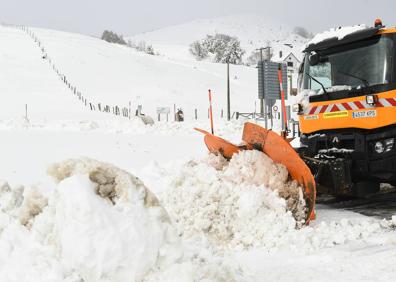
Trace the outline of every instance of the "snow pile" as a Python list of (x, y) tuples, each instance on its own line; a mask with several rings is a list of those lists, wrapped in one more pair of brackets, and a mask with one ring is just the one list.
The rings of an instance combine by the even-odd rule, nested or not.
[(341, 40), (345, 37), (353, 33), (367, 28), (368, 27), (364, 24), (360, 24), (362, 25), (347, 26), (343, 27), (333, 28), (327, 31), (318, 34), (311, 40), (305, 45), (303, 46), (303, 50), (304, 50), (311, 45), (320, 43), (321, 42), (332, 38), (336, 38), (339, 40)]
[(168, 183), (170, 187), (163, 192), (162, 199), (164, 205), (177, 225), (180, 233), (186, 238), (190, 238), (196, 235), (203, 235), (213, 242), (228, 247), (246, 248), (265, 245), (272, 242), (281, 233), (290, 232), (303, 222), (306, 214), (305, 205), (300, 189), (295, 182), (288, 181), (288, 172), (284, 166), (276, 164), (264, 154), (258, 151), (243, 151), (237, 155), (228, 163), (220, 156), (209, 155), (207, 159), (200, 162), (192, 161), (172, 172), (163, 172), (168, 175)]
[(326, 211), (318, 210), (317, 214), (318, 220), (314, 221), (308, 226), (303, 226), (296, 228), (305, 214), (305, 208), (301, 193), (297, 185), (287, 180), (287, 171), (282, 166), (275, 164), (265, 155), (258, 151), (244, 151), (234, 156), (229, 163), (221, 157), (210, 155), (205, 159), (192, 161), (180, 164), (172, 163), (167, 166), (159, 166), (154, 164), (147, 168), (147, 181), (159, 197), (162, 204), (176, 225), (181, 236), (186, 240), (200, 240), (207, 241), (216, 248), (232, 250), (263, 248), (267, 252), (294, 251), (302, 253), (335, 246), (357, 240), (366, 239), (376, 234), (380, 234), (389, 230), (389, 223), (354, 214), (346, 218), (342, 217), (329, 220), (319, 220), (325, 216)]
[[(26, 277), (32, 275), (39, 281), (52, 276), (47, 273), (41, 275), (37, 265), (42, 260), (49, 265), (54, 265), (53, 271), (66, 277), (76, 277), (81, 280), (64, 280), (69, 281), (140, 281), (151, 271), (156, 271), (173, 263), (180, 259), (182, 254), (179, 244), (179, 240), (166, 212), (159, 204), (157, 199), (143, 184), (139, 179), (112, 166), (91, 160), (70, 160), (51, 167), (48, 172), (60, 182), (56, 190), (52, 191), (47, 199), (38, 189), (26, 190), (22, 188), (12, 189), (5, 182), (0, 185), (1, 218), (0, 223), (0, 262), (3, 267), (0, 273), (0, 281), (26, 281)], [(24, 272), (15, 272), (16, 264), (21, 260), (26, 264)]]

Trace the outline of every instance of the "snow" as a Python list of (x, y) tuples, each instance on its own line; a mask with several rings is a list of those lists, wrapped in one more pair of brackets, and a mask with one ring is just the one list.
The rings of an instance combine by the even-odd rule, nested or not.
[[(393, 237), (394, 220), (384, 221), (340, 210), (335, 211), (319, 205), (317, 213), (318, 217), (310, 226), (296, 229), (296, 221), (288, 210), (285, 200), (279, 197), (275, 187), (282, 187), (276, 179), (285, 179), (278, 167), (267, 160), (261, 152), (243, 152), (233, 163), (227, 164), (221, 158), (209, 156), (186, 163), (174, 161), (165, 165), (152, 164), (146, 167), (139, 173), (157, 196), (153, 195), (143, 183), (132, 175), (113, 166), (88, 159), (71, 160), (50, 166), (49, 172), (58, 182), (52, 187), (11, 187), (5, 183), (1, 184), (0, 241), (1, 281), (49, 281), (54, 278), (58, 281), (126, 281), (132, 277), (146, 281), (240, 281), (261, 281), (267, 275), (262, 270), (278, 269), (269, 276), (287, 282), (291, 271), (280, 271), (280, 265), (296, 263), (297, 257), (300, 266), (307, 270), (317, 266), (317, 259), (330, 261), (336, 267), (340, 267), (333, 259), (346, 260), (345, 251), (368, 247), (378, 251), (387, 246), (388, 256), (396, 253)], [(357, 264), (366, 260), (358, 253), (349, 256)], [(29, 207), (32, 212), (28, 221), (21, 221), (25, 216), (24, 207)], [(310, 277), (311, 271), (299, 272), (299, 279)], [(358, 280), (368, 273), (364, 272), (360, 275), (348, 276)], [(251, 161), (241, 171), (240, 164), (246, 160)], [(382, 277), (392, 275), (392, 267)], [(380, 258), (384, 254), (380, 253), (369, 256)], [(262, 262), (269, 262), (263, 268)], [(17, 271), (23, 266), (24, 272)], [(324, 273), (326, 268), (319, 266)], [(342, 275), (331, 277), (346, 277)]]
[[(0, 78), (8, 83), (1, 83), (0, 146), (0, 185), (0, 281), (107, 281), (304, 281), (391, 281), (396, 273), (394, 266), (396, 257), (395, 218), (385, 220), (318, 205), (316, 219), (307, 227), (298, 224), (304, 206), (299, 193), (288, 195), (290, 191), (299, 191), (294, 182), (289, 182), (284, 168), (271, 162), (264, 154), (254, 151), (241, 153), (229, 163), (219, 157), (209, 156), (203, 142), (203, 136), (192, 129), (198, 127), (208, 130), (207, 107), (207, 88), (215, 89), (215, 133), (237, 143), (242, 133), (243, 120), (227, 122), (219, 116), (225, 95), (225, 67), (221, 65), (172, 57), (181, 50), (166, 43), (173, 28), (146, 34), (153, 38), (162, 34), (169, 53), (160, 48), (162, 55), (153, 57), (82, 35), (39, 29), (32, 29), (42, 42), (49, 56), (69, 79), (91, 100), (123, 105), (132, 100), (133, 109), (142, 103), (144, 112), (156, 117), (156, 107), (178, 105), (185, 109), (186, 122), (157, 122), (153, 125), (146, 125), (138, 118), (129, 119), (90, 111), (76, 98), (42, 58), (37, 45), (22, 30), (0, 25)], [(256, 94), (256, 70), (243, 66), (231, 67), (238, 79), (232, 79), (232, 104), (235, 109), (253, 111)], [(253, 38), (264, 38), (267, 34), (250, 35), (242, 22), (229, 28)], [(196, 30), (184, 25), (185, 31), (180, 46), (189, 43)], [(284, 27), (272, 28), (274, 39), (288, 34)], [(203, 34), (208, 24), (218, 25), (220, 20), (203, 20)], [(194, 121), (192, 111), (196, 107), (199, 111), (199, 119)], [(225, 27), (235, 20), (222, 21)], [(28, 103), (28, 118), (23, 116)], [(200, 27), (196, 22), (191, 27)]]
[[(276, 224), (277, 228), (276, 233), (295, 229), (297, 225), (301, 226), (306, 216), (305, 202), (296, 183), (288, 183), (288, 174), (285, 168), (275, 164), (262, 153), (254, 151), (247, 151), (239, 154), (228, 164), (222, 157), (209, 156), (206, 160), (186, 163), (182, 168), (174, 166), (172, 171), (166, 171), (158, 177), (169, 186), (162, 196), (163, 203), (184, 238), (190, 238), (201, 234), (217, 244), (232, 248), (248, 248), (274, 244), (271, 230)], [(279, 198), (279, 194), (288, 200)]]
[(338, 148), (335, 147), (327, 149), (322, 149), (318, 151), (319, 154), (334, 153), (342, 153), (346, 154), (350, 153), (349, 154), (354, 152), (354, 150), (352, 149)]
[[(301, 61), (302, 57), (300, 49), (307, 39), (293, 33), (293, 27), (283, 22), (276, 22), (275, 20), (266, 18), (258, 14), (241, 14), (216, 18), (202, 19), (174, 26), (164, 28), (127, 37), (134, 42), (144, 41), (153, 45), (154, 49), (163, 56), (172, 60), (188, 62), (194, 60), (192, 56), (189, 52), (189, 46), (192, 42), (205, 38), (208, 34), (213, 35), (217, 33), (221, 33), (237, 37), (241, 42), (241, 47), (246, 50), (245, 59), (250, 56), (253, 51), (258, 48), (265, 47), (269, 44), (273, 49), (274, 61), (282, 60), (279, 56), (280, 51), (282, 51), (283, 57), (292, 53)], [(292, 47), (284, 45), (289, 43)]]
[(364, 24), (359, 24), (361, 25), (348, 26), (333, 28), (327, 31), (320, 33), (316, 34), (313, 39), (308, 42), (304, 45), (302, 50), (304, 50), (311, 45), (317, 44), (323, 41), (333, 38), (338, 38), (336, 39), (341, 40), (345, 37), (353, 33), (367, 28), (368, 27)]
[[(348, 91), (352, 89), (352, 87), (347, 85), (336, 85), (326, 88), (326, 92), (329, 93), (335, 92), (348, 90)], [(319, 92), (318, 90), (317, 95), (321, 95), (325, 93), (324, 92), (323, 89), (319, 89)]]
[[(139, 104), (143, 106), (143, 112), (157, 119), (157, 107), (168, 107), (172, 110), (169, 118), (172, 119), (174, 104), (178, 108), (182, 108), (187, 119), (194, 119), (194, 109), (197, 109), (199, 119), (207, 118), (208, 100), (208, 89), (212, 90), (215, 116), (220, 116), (221, 109), (226, 110), (226, 65), (192, 61), (188, 62), (170, 60), (160, 56), (151, 56), (128, 47), (108, 43), (102, 40), (82, 35), (39, 29), (32, 29), (44, 45), (49, 55), (61, 71), (87, 98), (95, 103), (128, 107), (131, 101), (133, 113)], [(256, 69), (243, 66), (231, 66), (232, 77), (231, 82), (233, 111), (252, 112), (255, 106), (257, 82)]]
[[(125, 281), (130, 279), (140, 281), (150, 270), (175, 261), (181, 256), (178, 238), (165, 210), (159, 206), (156, 197), (135, 177), (114, 167), (91, 160), (72, 160), (50, 167), (50, 173), (60, 182), (56, 189), (51, 191), (48, 196), (42, 196), (39, 192), (25, 194), (20, 208), (17, 203), (13, 208), (18, 209), (20, 226), (16, 220), (10, 226), (27, 227), (24, 231), (29, 239), (33, 240), (38, 249), (51, 263), (59, 265), (64, 276), (68, 276), (73, 273), (85, 281)], [(1, 236), (2, 261), (20, 255), (29, 256), (30, 246), (21, 254), (17, 251), (20, 245), (6, 237)], [(0, 281), (23, 281), (30, 273), (16, 273), (5, 264)], [(28, 220), (29, 226), (20, 218), (25, 216), (24, 207), (26, 202), (30, 202), (27, 206), (32, 210), (28, 214), (32, 217)], [(14, 193), (8, 189), (0, 196), (19, 195), (21, 193)], [(37, 277), (37, 281), (48, 278), (45, 273), (42, 277)], [(32, 202), (41, 202), (39, 210)], [(8, 226), (4, 226), (3, 234), (9, 232)], [(35, 263), (28, 265), (35, 272)], [(47, 197), (48, 203), (41, 200)], [(2, 216), (9, 216), (6, 211)], [(13, 202), (20, 203), (18, 198)], [(31, 262), (36, 259), (32, 255)]]

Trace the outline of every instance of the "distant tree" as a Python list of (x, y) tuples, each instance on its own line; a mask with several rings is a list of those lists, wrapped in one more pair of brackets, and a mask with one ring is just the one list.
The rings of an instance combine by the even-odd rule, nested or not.
[(191, 45), (190, 43), (190, 48), (189, 50), (192, 55), (198, 60), (201, 60), (207, 58), (209, 53), (207, 49), (203, 45), (200, 41), (194, 41)]
[[(271, 49), (266, 49), (262, 51), (262, 56), (260, 50), (254, 50), (248, 58), (247, 57), (246, 64), (251, 66), (256, 65), (257, 65), (260, 60), (261, 60), (261, 55), (263, 60), (271, 60), (273, 56), (273, 48), (269, 48)], [(270, 42), (267, 42), (267, 46), (270, 46), (269, 43)]]
[(137, 48), (135, 48), (139, 51), (144, 52), (146, 51), (146, 45), (147, 45), (145, 41), (141, 41), (137, 44)]
[(140, 52), (143, 52), (150, 55), (159, 55), (159, 53), (155, 51), (152, 45), (148, 44), (144, 41), (140, 41), (137, 43), (131, 40), (128, 40), (127, 45), (128, 47), (133, 48)]
[(111, 43), (115, 43), (123, 45), (125, 45), (127, 44), (124, 39), (122, 35), (119, 35), (114, 32), (106, 30), (105, 30), (102, 35), (101, 39)]
[(261, 57), (260, 52), (261, 51), (253, 51), (249, 57), (248, 56), (246, 63), (248, 64), (246, 65), (254, 66), (252, 65), (257, 65), (260, 60)]
[(136, 43), (133, 41), (129, 39), (127, 42), (127, 46), (131, 48), (135, 48), (136, 50), (137, 46)]
[(298, 26), (294, 28), (293, 33), (294, 33), (301, 36), (302, 37), (308, 39), (313, 37), (313, 34), (303, 27)]
[(225, 34), (218, 34), (214, 35), (207, 35), (205, 39), (198, 41), (193, 42), (190, 46), (190, 53), (200, 60), (206, 58), (210, 52), (214, 57), (214, 61), (220, 63), (224, 63), (228, 62), (232, 64), (241, 64), (243, 55), (244, 55), (245, 51), (241, 48), (239, 39)]
[(146, 48), (145, 53), (146, 53), (150, 55), (155, 55), (155, 53), (154, 49), (152, 45), (148, 45)]

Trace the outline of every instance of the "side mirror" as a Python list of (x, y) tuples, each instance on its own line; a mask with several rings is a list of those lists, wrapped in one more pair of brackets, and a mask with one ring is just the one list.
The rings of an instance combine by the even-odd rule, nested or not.
[(318, 53), (314, 51), (312, 51), (309, 55), (308, 60), (311, 66), (313, 66), (317, 65), (320, 61), (320, 57)]

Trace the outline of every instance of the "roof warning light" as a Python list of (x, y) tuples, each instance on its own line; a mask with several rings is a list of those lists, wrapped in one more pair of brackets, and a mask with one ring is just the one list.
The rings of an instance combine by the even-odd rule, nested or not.
[(383, 27), (382, 20), (378, 18), (375, 20), (375, 22), (374, 26), (377, 27)]

